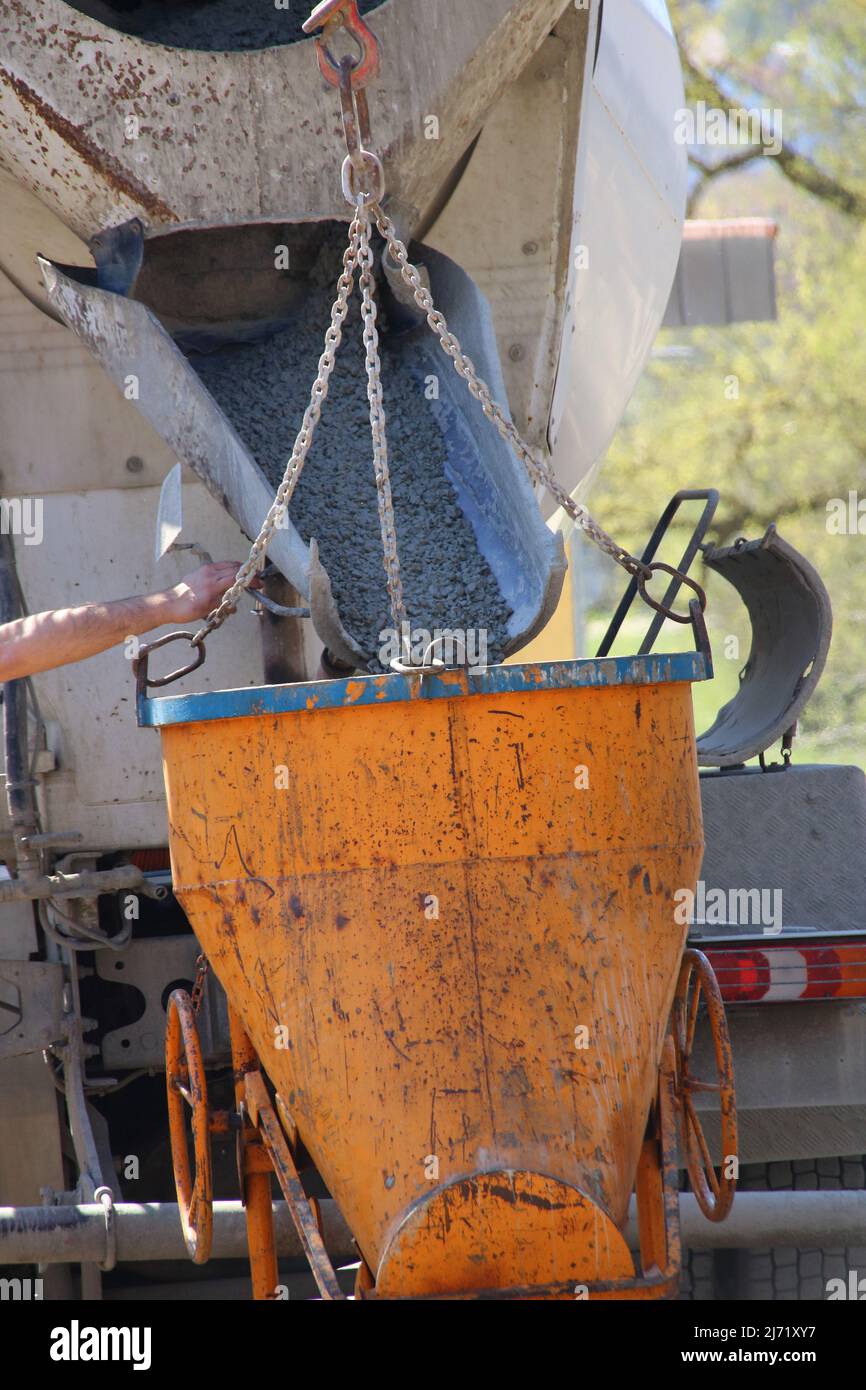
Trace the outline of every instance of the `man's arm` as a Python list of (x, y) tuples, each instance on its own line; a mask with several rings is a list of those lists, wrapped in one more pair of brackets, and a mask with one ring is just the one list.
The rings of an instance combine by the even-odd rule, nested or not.
[(155, 594), (50, 611), (24, 617), (0, 626), (0, 682), (10, 681), (83, 659), (106, 650), (132, 635), (139, 635), (164, 624), (184, 624), (205, 617), (216, 605), (234, 580), (239, 565), (232, 562), (214, 562), (203, 566), (184, 578), (174, 587)]

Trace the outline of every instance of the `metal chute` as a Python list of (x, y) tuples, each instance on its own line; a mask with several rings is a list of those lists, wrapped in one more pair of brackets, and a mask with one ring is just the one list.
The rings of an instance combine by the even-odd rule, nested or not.
[[(118, 387), (157, 430), (179, 459), (190, 466), (251, 539), (255, 537), (273, 499), (273, 487), (185, 355), (153, 311), (137, 301), (98, 287), (41, 257), (40, 264), (52, 307), (93, 353)], [(464, 387), (431, 342), (410, 332), (405, 348), (421, 381), (435, 371), (440, 384), (439, 410), (447, 456), (442, 463), (479, 547), (512, 613), (508, 628), (508, 650), (517, 651), (542, 628), (555, 608), (566, 568), (561, 537), (546, 528), (524, 470), (475, 405), (466, 403)], [(342, 661), (365, 667), (372, 655), (346, 626), (335, 603), (330, 577), (312, 542), (307, 545), (289, 518), (274, 532), (269, 548), (270, 559), (309, 603), (315, 627), (330, 652)], [(495, 340), (485, 301), (469, 277), (444, 257), (426, 248), (420, 249), (440, 306), (496, 394), (505, 397)]]

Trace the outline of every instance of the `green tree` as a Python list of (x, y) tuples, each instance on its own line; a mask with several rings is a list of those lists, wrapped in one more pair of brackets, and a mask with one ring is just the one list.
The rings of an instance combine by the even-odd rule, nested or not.
[[(770, 521), (815, 564), (827, 584), (834, 607), (834, 638), (826, 674), (802, 722), (801, 757), (866, 762), (866, 676), (863, 655), (866, 632), (866, 534), (835, 534), (830, 528), (834, 499), (862, 498), (866, 512), (866, 336), (866, 183), (861, 158), (866, 122), (866, 25), (861, 4), (724, 0), (712, 5), (682, 0), (671, 7), (683, 50), (690, 99), (779, 108), (784, 129), (783, 155), (768, 159), (758, 146), (739, 159), (723, 148), (696, 152), (694, 204), (702, 216), (766, 215), (778, 222), (777, 259), (778, 321), (718, 328), (665, 330), (590, 497), (592, 509), (632, 546), (640, 545), (670, 494), (683, 486), (716, 485), (723, 495), (713, 539), (728, 543), (740, 535), (759, 536)], [(744, 630), (741, 605), (723, 580), (709, 585), (717, 657), (727, 632)], [(737, 673), (720, 659), (716, 705), (734, 689)], [(682, 545), (682, 533), (672, 538), (667, 559)], [(690, 355), (669, 355), (672, 344)]]

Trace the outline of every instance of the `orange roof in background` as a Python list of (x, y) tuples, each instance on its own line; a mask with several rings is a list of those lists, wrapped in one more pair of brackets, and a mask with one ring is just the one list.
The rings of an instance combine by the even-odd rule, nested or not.
[(683, 240), (715, 239), (725, 237), (760, 237), (775, 238), (778, 232), (778, 224), (769, 218), (759, 217), (742, 217), (723, 219), (688, 219), (684, 222)]

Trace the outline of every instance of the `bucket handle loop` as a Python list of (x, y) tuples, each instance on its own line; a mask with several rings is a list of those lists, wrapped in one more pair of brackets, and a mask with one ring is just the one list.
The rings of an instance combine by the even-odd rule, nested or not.
[[(204, 663), (206, 656), (204, 638), (208, 632), (207, 625), (200, 632), (195, 634), (186, 630), (179, 630), (164, 635), (147, 644), (141, 646), (133, 662), (133, 669), (136, 679), (137, 695), (144, 697), (148, 688), (161, 687), (169, 684), (195, 671)], [(148, 659), (151, 652), (170, 642), (184, 638), (197, 652), (194, 660), (162, 677), (148, 677)]]
[(691, 623), (693, 619), (691, 611), (687, 614), (678, 614), (672, 608), (654, 599), (646, 590), (646, 583), (656, 571), (662, 571), (672, 576), (679, 585), (685, 584), (695, 592), (701, 612), (705, 611), (707, 601), (705, 591), (694, 579), (681, 570), (663, 562), (656, 561), (644, 567), (644, 572), (635, 575), (638, 592), (645, 603), (671, 621), (683, 624)]

